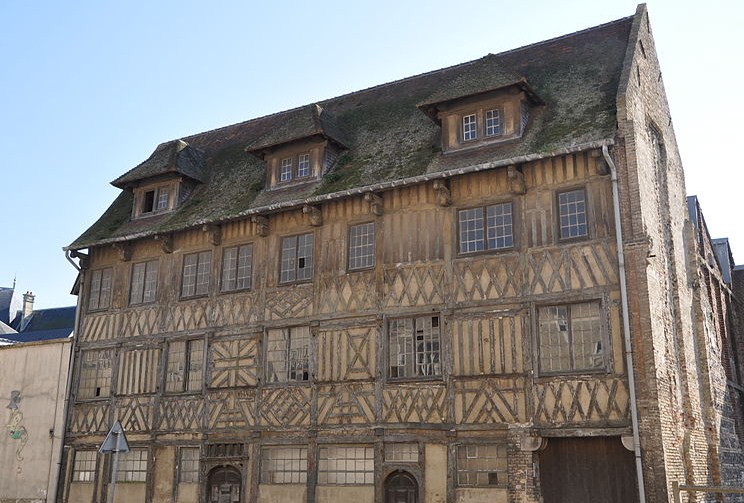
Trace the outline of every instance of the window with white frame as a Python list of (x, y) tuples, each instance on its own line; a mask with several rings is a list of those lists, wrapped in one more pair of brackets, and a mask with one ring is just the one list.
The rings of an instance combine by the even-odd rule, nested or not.
[(307, 177), (311, 175), (310, 154), (308, 153), (303, 153), (298, 155), (297, 170), (297, 178)]
[(592, 371), (605, 369), (605, 353), (602, 332), (599, 302), (585, 302), (573, 304), (539, 307), (537, 311), (538, 318), (539, 360), (541, 372)]
[(348, 266), (349, 270), (354, 270), (374, 267), (375, 263), (375, 222), (370, 222), (351, 226), (349, 231)]
[(253, 244), (245, 244), (245, 245), (229, 247), (223, 250), (221, 291), (225, 292), (230, 291), (249, 289), (251, 288), (252, 271), (252, 260)]
[(312, 279), (313, 275), (313, 258), (314, 236), (312, 233), (286, 237), (282, 238), (281, 256), (280, 263), (280, 283), (284, 284)]
[(80, 374), (77, 397), (79, 399), (90, 399), (109, 396), (111, 392), (113, 350), (107, 350), (85, 351), (81, 352)]
[(165, 387), (166, 392), (198, 391), (202, 388), (204, 360), (204, 342), (201, 338), (185, 341), (173, 341), (168, 344), (168, 348), (166, 364)]
[(147, 303), (155, 301), (158, 275), (158, 260), (151, 261), (133, 264), (130, 291), (130, 304), (133, 305)]
[(90, 290), (88, 300), (88, 310), (96, 310), (108, 308), (111, 302), (112, 284), (112, 278), (113, 272), (111, 268), (106, 268), (91, 271)]
[(462, 117), (462, 135), (463, 141), (469, 141), (477, 139), (477, 118), (476, 114), (470, 114)]
[(116, 479), (119, 482), (145, 482), (147, 474), (148, 452), (147, 448), (130, 448), (129, 452), (119, 453), (119, 461)]
[(168, 187), (162, 187), (158, 189), (156, 206), (155, 209), (156, 211), (160, 211), (168, 209), (169, 197), (169, 191)]
[(179, 447), (178, 454), (178, 479), (180, 483), (199, 483), (199, 469), (200, 451), (199, 447)]
[(142, 194), (142, 202), (140, 208), (140, 215), (143, 215), (166, 210), (169, 208), (169, 189), (167, 185), (150, 190), (145, 190)]
[(494, 486), (507, 485), (507, 450), (505, 444), (473, 444), (457, 446), (457, 485), (461, 487), (484, 486)]
[(373, 484), (374, 476), (374, 450), (372, 446), (333, 445), (335, 446), (320, 446), (319, 451), (318, 474), (318, 484), (331, 485), (335, 484), (344, 485), (354, 484), (365, 485)]
[(482, 207), (459, 210), (458, 214), (459, 232), (459, 249), (461, 254), (489, 250), (493, 250), (510, 248), (514, 246), (513, 231), (513, 223), (512, 202), (506, 202)]
[(293, 169), (293, 160), (290, 156), (289, 158), (284, 158), (280, 160), (280, 181), (283, 182), (289, 181), (292, 179)]
[(301, 382), (309, 380), (309, 351), (310, 329), (306, 326), (267, 330), (266, 337), (266, 382), (270, 383), (285, 382)]
[(384, 449), (384, 457), (386, 462), (404, 463), (413, 462), (418, 462), (419, 456), (419, 448), (417, 443), (386, 443)]
[(433, 376), (440, 376), (442, 372), (440, 348), (440, 316), (423, 316), (422, 317), (393, 319), (389, 321), (389, 363), (390, 367), (389, 376), (393, 378), (409, 378)]
[(577, 189), (565, 192), (558, 193), (559, 230), (561, 239), (567, 239), (583, 237), (588, 235), (587, 217), (586, 208), (586, 194), (584, 189)]
[(485, 115), (485, 132), (486, 136), (496, 136), (501, 135), (501, 128), (500, 113), (499, 109), (493, 109), (487, 111)]
[(205, 251), (184, 255), (182, 279), (182, 288), (181, 297), (189, 297), (209, 294), (209, 289), (212, 261), (212, 251)]
[(264, 447), (261, 451), (261, 469), (260, 480), (262, 484), (305, 484), (307, 481), (307, 448), (296, 446), (279, 446), (275, 447)]
[(97, 450), (92, 449), (90, 450), (76, 450), (74, 454), (74, 458), (72, 474), (72, 481), (77, 482), (94, 482), (97, 456)]

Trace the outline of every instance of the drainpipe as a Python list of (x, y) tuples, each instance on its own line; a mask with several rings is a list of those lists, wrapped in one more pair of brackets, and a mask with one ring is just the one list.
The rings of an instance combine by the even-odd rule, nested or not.
[(602, 154), (610, 169), (611, 173), (617, 253), (619, 271), (623, 330), (627, 371), (628, 373), (629, 393), (634, 451), (638, 485), (639, 499), (641, 503), (646, 501), (640, 444), (636, 393), (632, 346), (631, 344), (629, 314), (625, 264), (621, 223), (617, 169), (606, 145), (602, 145)]

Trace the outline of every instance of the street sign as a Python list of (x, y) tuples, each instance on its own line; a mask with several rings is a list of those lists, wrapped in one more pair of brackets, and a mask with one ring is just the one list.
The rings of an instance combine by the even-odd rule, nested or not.
[(114, 452), (129, 452), (129, 446), (127, 440), (120, 422), (116, 420), (104, 440), (99, 450), (102, 454)]

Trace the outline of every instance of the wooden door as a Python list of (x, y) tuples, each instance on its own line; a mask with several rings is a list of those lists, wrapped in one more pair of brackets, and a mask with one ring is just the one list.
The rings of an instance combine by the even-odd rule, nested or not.
[(385, 484), (385, 503), (418, 503), (418, 485), (414, 477), (410, 474), (404, 471), (398, 471), (387, 477)]
[(590, 437), (588, 438), (549, 438), (546, 450), (539, 453), (540, 480), (544, 503), (637, 503), (638, 499), (634, 455), (623, 446), (619, 437)]
[(209, 474), (208, 479), (208, 499), (209, 503), (239, 503), (241, 500), (241, 489), (242, 483), (240, 471), (231, 466), (222, 466), (213, 469)]

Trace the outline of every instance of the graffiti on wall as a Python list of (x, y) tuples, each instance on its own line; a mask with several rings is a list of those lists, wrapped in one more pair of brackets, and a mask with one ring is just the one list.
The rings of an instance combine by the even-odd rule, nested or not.
[(19, 408), (19, 403), (21, 399), (21, 392), (13, 390), (15, 391), (11, 391), (10, 402), (6, 408), (10, 409), (10, 416), (6, 427), (8, 430), (10, 438), (14, 440), (20, 441), (20, 445), (16, 448), (16, 458), (19, 462), (23, 460), (22, 454), (21, 454), (28, 440), (28, 433), (25, 427), (21, 424), (23, 420), (23, 414)]

